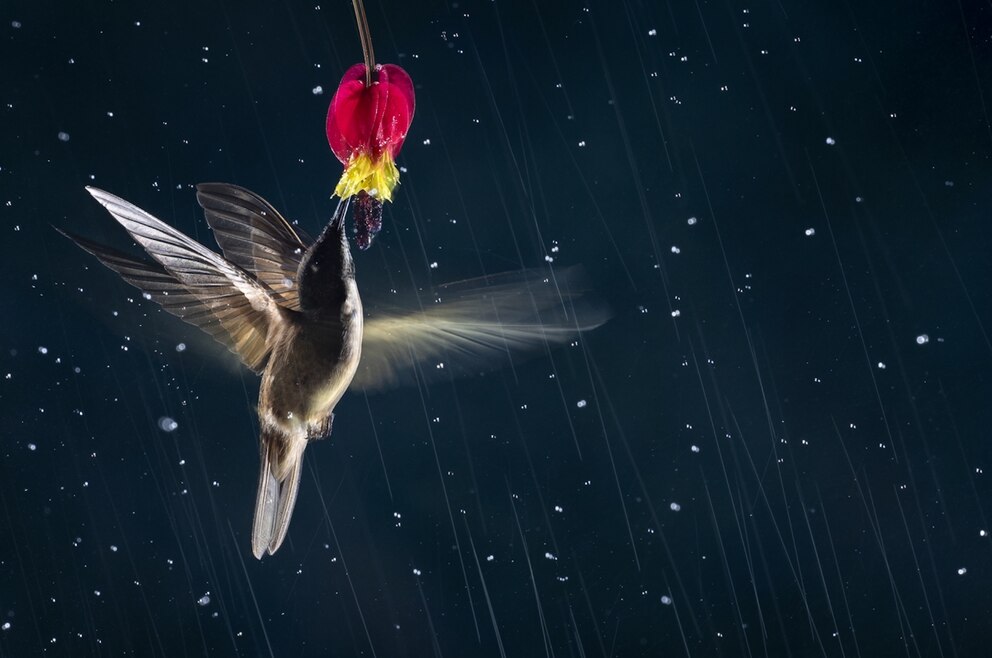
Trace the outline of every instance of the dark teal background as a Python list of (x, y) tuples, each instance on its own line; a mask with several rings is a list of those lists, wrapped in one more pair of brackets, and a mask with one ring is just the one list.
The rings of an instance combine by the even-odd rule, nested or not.
[[(315, 235), (334, 209), (329, 195), (341, 171), (323, 136), (325, 109), (341, 75), (361, 54), (349, 2), (13, 2), (0, 5), (0, 627), (0, 655), (145, 656), (977, 656), (992, 643), (992, 501), (992, 307), (992, 128), (992, 7), (981, 2), (458, 2), (368, 2), (377, 58), (404, 66), (417, 85), (417, 114), (398, 163), (406, 169), (378, 242), (356, 258), (365, 307), (431, 292), (432, 285), (516, 268), (583, 265), (616, 315), (574, 346), (478, 377), (344, 397), (331, 440), (312, 446), (288, 543), (261, 563), (250, 557), (250, 527), (257, 465), (254, 377), (207, 339), (163, 312), (52, 230), (54, 224), (125, 249), (131, 242), (82, 188), (92, 184), (122, 196), (214, 247), (191, 187), (202, 180), (231, 182), (255, 190)], [(163, 416), (179, 423), (171, 434), (158, 428)]]

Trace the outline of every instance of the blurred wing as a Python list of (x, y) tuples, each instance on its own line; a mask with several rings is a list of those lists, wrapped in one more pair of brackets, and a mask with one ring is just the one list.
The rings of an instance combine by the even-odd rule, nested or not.
[(169, 312), (202, 329), (240, 357), (247, 366), (257, 372), (261, 369), (268, 354), (266, 343), (268, 323), (277, 310), (270, 292), (239, 268), (147, 213), (118, 197), (94, 188), (86, 188), (155, 260), (147, 261), (134, 259), (120, 252), (68, 233), (64, 234), (143, 292)]
[(301, 260), (311, 241), (302, 237), (279, 212), (263, 199), (254, 193), (234, 185), (215, 183), (197, 185), (197, 200), (205, 212), (205, 216), (226, 258), (254, 275), (277, 295), (279, 304), (297, 311), (299, 307), (297, 272)]
[(476, 373), (572, 340), (581, 332), (591, 330), (605, 323), (611, 315), (606, 304), (588, 297), (581, 267), (556, 272), (554, 279), (547, 271), (523, 270), (443, 286), (438, 289), (437, 303), (421, 311), (371, 314), (366, 318), (361, 363), (352, 384), (355, 389), (376, 390), (414, 381), (419, 366), (424, 366), (424, 372), (446, 371), (454, 375)]

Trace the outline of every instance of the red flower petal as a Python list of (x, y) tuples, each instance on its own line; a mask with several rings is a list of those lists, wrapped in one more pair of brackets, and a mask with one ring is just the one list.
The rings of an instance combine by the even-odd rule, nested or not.
[(336, 157), (345, 165), (356, 152), (367, 152), (373, 160), (378, 160), (385, 150), (395, 157), (403, 144), (414, 113), (415, 101), (412, 80), (401, 67), (390, 64), (378, 66), (371, 86), (365, 87), (365, 64), (356, 64), (347, 70), (330, 104), (326, 121), (326, 132), (329, 144)]

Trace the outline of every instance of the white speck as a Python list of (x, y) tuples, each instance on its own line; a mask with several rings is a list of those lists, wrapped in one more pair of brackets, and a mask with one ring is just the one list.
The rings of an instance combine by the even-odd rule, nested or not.
[(954, 182), (949, 180), (945, 180), (943, 184), (947, 187), (954, 187)]
[(836, 144), (836, 143), (835, 139), (831, 137), (827, 137), (825, 141), (826, 144), (832, 146)]
[(436, 269), (438, 268), (438, 264), (435, 260), (434, 262), (431, 262), (429, 266), (431, 270), (432, 269)]
[(669, 596), (665, 595), (663, 595), (660, 600), (662, 604), (666, 605), (670, 605), (672, 604), (672, 600)]
[(323, 89), (321, 85), (316, 85), (312, 90), (313, 95), (322, 95), (323, 93)]
[(38, 352), (43, 355), (47, 355), (48, 351), (47, 347), (41, 346), (38, 347)]
[(544, 260), (549, 263), (555, 262), (553, 257), (549, 255), (545, 255)]
[(197, 604), (202, 607), (210, 604), (211, 598), (209, 592), (206, 592), (199, 600), (198, 598)]
[(680, 317), (681, 313), (679, 309), (676, 309), (671, 312), (671, 315), (673, 318)]
[(37, 445), (33, 443), (29, 443), (28, 446), (27, 446), (30, 451), (36, 451), (37, 449)]
[(691, 447), (691, 451), (694, 453), (699, 453), (700, 451), (700, 449), (698, 445), (692, 445)]
[(878, 361), (877, 367), (880, 369), (884, 369), (886, 368), (886, 364), (885, 363), (880, 361), (879, 363)]
[(651, 29), (648, 31), (648, 35), (651, 36), (656, 36), (657, 34), (657, 30), (655, 29)]
[(581, 147), (585, 147), (586, 145), (586, 141), (584, 140), (578, 142), (578, 146)]
[(563, 512), (563, 508), (559, 505), (555, 505), (554, 507), (554, 511), (558, 513), (562, 513)]
[(690, 226), (696, 225), (697, 221), (698, 221), (696, 217), (692, 217), (688, 218), (687, 223)]
[(176, 352), (184, 352), (186, 349), (186, 344), (184, 343), (178, 343), (175, 348)]
[(558, 558), (553, 554), (550, 552), (546, 552), (544, 556), (547, 560), (557, 561)]
[(815, 235), (815, 229), (811, 227), (806, 229), (805, 229), (804, 233), (807, 237), (811, 237)]
[(116, 545), (112, 545), (111, 544), (110, 549), (112, 552), (116, 552), (118, 551), (118, 547)]
[(675, 502), (670, 503), (670, 509), (673, 511), (677, 512), (681, 510), (681, 505)]
[[(16, 20), (12, 20), (11, 23), (11, 27), (14, 29), (19, 29), (22, 27), (22, 23), (20, 21)], [(9, 629), (9, 624), (6, 624), (4, 628), (5, 631), (8, 627)]]
[(486, 557), (486, 561), (489, 562), (493, 562), (495, 558), (494, 559), (494, 555), (489, 555)]
[(158, 425), (161, 430), (165, 432), (172, 432), (178, 428), (178, 424), (173, 418), (166, 416), (162, 416), (158, 421)]
[(671, 253), (676, 254), (676, 255), (681, 253), (681, 251), (679, 247), (674, 245), (671, 248)]
[(413, 574), (416, 576), (420, 576), (422, 573), (420, 569), (414, 568), (413, 570)]
[(98, 597), (101, 595), (101, 591), (99, 590), (94, 590), (94, 595)]
[(428, 146), (432, 143), (431, 142), (429, 138), (428, 139), (424, 139), (422, 143), (426, 146)]
[(58, 139), (63, 142), (67, 142), (70, 140), (70, 136), (67, 132), (61, 131), (58, 134)]
[(960, 577), (961, 576), (965, 575), (967, 572), (967, 568), (963, 567), (961, 567), (957, 569), (957, 573)]
[(919, 345), (923, 345), (928, 343), (930, 339), (927, 334), (921, 334), (916, 337), (916, 343)]
[(587, 405), (587, 401), (584, 399), (580, 400), (576, 403), (577, 408), (585, 408)]
[(983, 529), (979, 531), (979, 535), (982, 537), (986, 537), (987, 535), (988, 534), (986, 530)]

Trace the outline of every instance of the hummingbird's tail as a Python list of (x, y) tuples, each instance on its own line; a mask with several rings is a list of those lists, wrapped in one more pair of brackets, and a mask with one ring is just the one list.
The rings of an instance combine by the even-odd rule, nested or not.
[(274, 554), (285, 539), (296, 501), (300, 482), (303, 457), (307, 442), (305, 437), (288, 436), (275, 427), (267, 427), (263, 425), (261, 436), (261, 462), (252, 533), (252, 548), (255, 558), (260, 559), (266, 554)]

